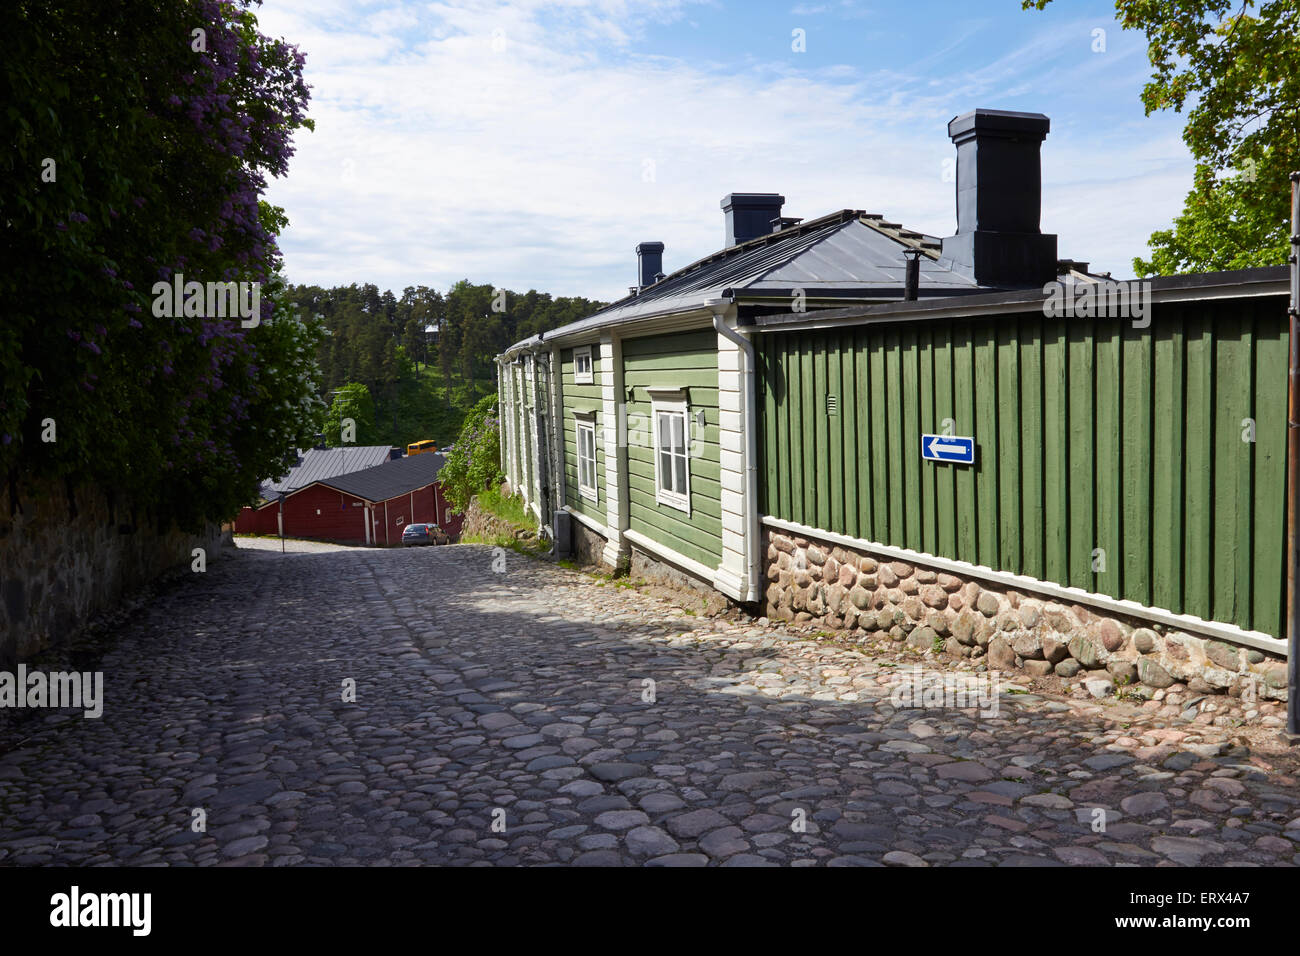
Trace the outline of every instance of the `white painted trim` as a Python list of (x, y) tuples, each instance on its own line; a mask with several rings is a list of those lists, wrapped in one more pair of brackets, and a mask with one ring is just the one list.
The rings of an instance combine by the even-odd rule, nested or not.
[(602, 523), (579, 511), (574, 509), (566, 504), (562, 509), (573, 517), (577, 521), (608, 540), (609, 536), (608, 528)]
[[(568, 333), (558, 330), (547, 333), (547, 340), (568, 347), (576, 342), (593, 342), (613, 333), (624, 339), (654, 336), (709, 327), (712, 320), (712, 311), (705, 307), (697, 306), (685, 312), (636, 316)], [(508, 355), (515, 345), (502, 354)]]
[(603, 437), (605, 445), (606, 536), (607, 542), (601, 558), (610, 567), (618, 567), (625, 563), (628, 553), (627, 545), (623, 538), (629, 519), (629, 496), (627, 479), (623, 393), (624, 383), (621, 339), (612, 331), (607, 330), (600, 336), (600, 373)]
[(552, 446), (552, 511), (563, 506), (567, 496), (565, 465), (565, 448), (563, 426), (563, 389), (561, 352), (558, 347), (552, 347), (550, 354), (550, 420), (556, 425), (551, 430)]
[(653, 402), (667, 403), (672, 402), (679, 402), (684, 404), (688, 403), (688, 391), (686, 386), (670, 387), (644, 386), (643, 390), (648, 394)]
[(701, 563), (687, 557), (639, 532), (630, 529), (623, 532), (623, 536), (630, 542), (653, 555), (688, 572), (701, 579), (703, 583), (712, 583), (715, 578), (715, 570)]
[[(576, 456), (577, 460), (578, 490), (581, 497), (592, 502), (598, 502), (598, 485), (599, 477), (597, 473), (598, 460), (597, 455), (595, 414), (589, 416), (574, 412)], [(592, 485), (585, 485), (582, 480), (583, 466), (583, 449), (582, 438), (584, 433), (589, 433), (591, 437), (591, 448), (592, 454), (590, 458)]]
[[(594, 362), (591, 345), (574, 347), (573, 352), (574, 384), (594, 384), (593, 374)], [(586, 357), (587, 367), (585, 372), (580, 372), (578, 360), (580, 355)]]
[(746, 583), (743, 578), (727, 567), (720, 567), (714, 575), (712, 584), (715, 589), (734, 600), (744, 603), (748, 602)]
[(1287, 657), (1288, 643), (1261, 632), (1244, 630), (1234, 625), (1209, 621), (1193, 616), (1145, 606), (1133, 601), (1089, 592), (1079, 588), (1046, 582), (1030, 577), (902, 548), (880, 544), (764, 515), (761, 522), (771, 527), (806, 537), (815, 538), (893, 559), (922, 565), (1002, 585), (1135, 617)]
[[(648, 389), (652, 399), (651, 425), (653, 437), (656, 498), (657, 503), (682, 511), (689, 516), (691, 512), (690, 485), (691, 470), (690, 441), (691, 426), (689, 408), (683, 389)], [(682, 435), (685, 463), (684, 473), (685, 487), (682, 491), (666, 488), (661, 470), (660, 414), (675, 415), (680, 414), (682, 419)], [(670, 458), (675, 460), (676, 456), (670, 449)]]

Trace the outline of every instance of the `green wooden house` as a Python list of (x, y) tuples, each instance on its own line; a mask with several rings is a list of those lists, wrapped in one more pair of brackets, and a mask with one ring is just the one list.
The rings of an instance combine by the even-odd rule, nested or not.
[[(1049, 128), (1042, 115), (977, 109), (948, 124), (957, 152), (957, 233), (940, 240), (874, 214), (846, 209), (808, 221), (782, 216), (783, 196), (735, 192), (722, 200), (725, 247), (665, 276), (661, 242), (638, 245), (638, 281), (625, 298), (582, 321), (515, 344), (499, 356), (504, 466), (509, 482), (544, 526), (571, 529), (602, 564), (624, 567), (634, 555), (659, 563), (737, 602), (833, 620), (865, 620), (866, 607), (848, 608), (846, 595), (869, 579), (843, 572), (839, 593), (825, 570), (807, 609), (782, 604), (781, 588), (811, 590), (778, 552), (791, 539), (899, 565), (1028, 595), (1277, 654), (1283, 653), (1288, 270), (1284, 267), (1119, 284), (1057, 254), (1056, 237), (1039, 230), (1039, 150)], [(926, 435), (969, 438), (971, 463), (926, 459), (922, 447)]]

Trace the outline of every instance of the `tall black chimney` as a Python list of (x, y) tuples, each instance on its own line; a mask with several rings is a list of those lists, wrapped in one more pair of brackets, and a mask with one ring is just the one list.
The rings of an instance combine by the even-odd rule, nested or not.
[(663, 242), (643, 242), (635, 246), (638, 260), (638, 283), (641, 288), (654, 284), (657, 280), (656, 276), (662, 273), (662, 255), (665, 248)]
[(1011, 287), (1040, 286), (1057, 278), (1057, 236), (1040, 232), (1041, 190), (1040, 146), (1050, 128), (1050, 119), (1043, 114), (984, 109), (978, 109), (952, 119), (947, 130), (957, 149), (956, 191), (957, 207), (957, 233), (942, 240), (941, 263), (983, 285)]
[(721, 200), (720, 205), (724, 212), (726, 235), (726, 249), (773, 231), (772, 222), (779, 217), (786, 198), (776, 193), (730, 193)]

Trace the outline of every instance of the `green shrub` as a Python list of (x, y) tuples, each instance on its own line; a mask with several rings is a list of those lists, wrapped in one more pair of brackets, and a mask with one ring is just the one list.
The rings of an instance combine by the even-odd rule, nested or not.
[(456, 511), (465, 512), (473, 496), (500, 483), (503, 478), (500, 464), (499, 423), (496, 395), (489, 395), (480, 400), (466, 416), (465, 423), (439, 474), (444, 494)]

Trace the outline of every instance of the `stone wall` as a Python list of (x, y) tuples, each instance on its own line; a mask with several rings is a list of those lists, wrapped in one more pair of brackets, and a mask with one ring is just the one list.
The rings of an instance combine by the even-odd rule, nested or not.
[(474, 496), (465, 512), (459, 539), (463, 540), (475, 538), (489, 540), (501, 537), (512, 538), (532, 544), (538, 543), (539, 539), (537, 533), (529, 529), (512, 523), (482, 508)]
[(222, 545), (231, 538), (215, 524), (205, 535), (191, 535), (174, 528), (159, 530), (140, 511), (135, 515), (119, 501), (112, 504), (98, 488), (74, 488), (71, 498), (62, 481), (42, 486), (20, 481), (18, 488), (18, 509), (11, 515), (12, 504), (7, 487), (0, 495), (0, 627), (0, 670), (8, 670), (38, 654), (67, 647), (94, 616), (111, 610), (123, 597), (170, 572), (191, 567), (194, 547), (205, 548), (207, 563), (218, 559)]
[(767, 582), (762, 609), (769, 617), (799, 623), (817, 621), (832, 629), (853, 631), (860, 641), (885, 638), (922, 650), (939, 650), (954, 658), (987, 658), (987, 668), (1004, 672), (1019, 669), (1033, 676), (1083, 680), (1095, 696), (1113, 693), (1116, 687), (1145, 698), (1164, 697), (1166, 692), (1217, 693), (1285, 701), (1287, 694), (1286, 662), (1278, 657), (1076, 604), (1067, 605), (1018, 591), (766, 528)]

